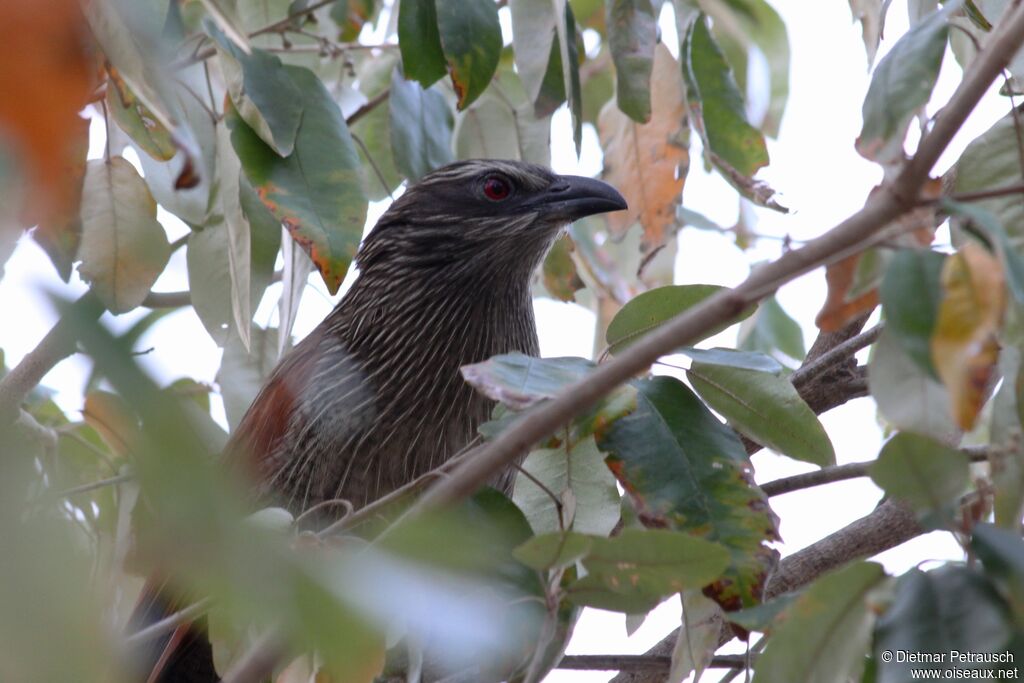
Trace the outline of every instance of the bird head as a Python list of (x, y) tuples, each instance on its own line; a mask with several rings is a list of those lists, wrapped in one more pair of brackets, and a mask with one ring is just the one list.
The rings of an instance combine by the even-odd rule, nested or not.
[(532, 272), (562, 228), (573, 221), (594, 214), (625, 209), (627, 205), (622, 196), (608, 184), (591, 178), (556, 174), (543, 166), (510, 160), (468, 160), (454, 163), (436, 170), (410, 186), (388, 209), (364, 241), (357, 262), (363, 273), (372, 268), (400, 267), (417, 271), (443, 269), (464, 271), (475, 268), (506, 269), (511, 267), (520, 272)]

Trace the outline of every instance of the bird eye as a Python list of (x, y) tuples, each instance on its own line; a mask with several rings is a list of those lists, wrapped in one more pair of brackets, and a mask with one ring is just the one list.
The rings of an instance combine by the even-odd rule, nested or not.
[(486, 197), (493, 201), (501, 201), (509, 197), (511, 193), (511, 187), (509, 182), (503, 178), (496, 176), (491, 176), (484, 181), (483, 190)]

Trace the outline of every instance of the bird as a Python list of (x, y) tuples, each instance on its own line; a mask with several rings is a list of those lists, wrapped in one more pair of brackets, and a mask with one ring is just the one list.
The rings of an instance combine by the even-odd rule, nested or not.
[[(355, 259), (358, 276), (330, 314), (277, 364), (224, 448), (225, 465), (249, 478), (258, 504), (282, 506), (294, 515), (334, 501), (345, 501), (358, 509), (443, 464), (473, 440), (478, 426), (489, 418), (494, 403), (463, 382), (459, 368), (505, 353), (540, 354), (530, 287), (532, 276), (549, 249), (568, 224), (583, 217), (627, 208), (623, 196), (606, 182), (587, 177), (556, 174), (544, 166), (518, 161), (477, 159), (452, 163), (425, 175), (396, 199), (364, 238)], [(208, 643), (194, 623), (155, 644), (156, 664), (150, 671), (147, 681), (216, 681)], [(174, 606), (158, 585), (144, 593), (134, 624), (139, 628), (166, 615)], [(494, 482), (498, 489), (510, 491), (513, 469)]]

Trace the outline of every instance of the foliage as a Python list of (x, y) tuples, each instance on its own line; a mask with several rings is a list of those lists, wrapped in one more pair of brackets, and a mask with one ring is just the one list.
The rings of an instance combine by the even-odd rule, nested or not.
[[(661, 601), (679, 595), (685, 610), (670, 669), (673, 681), (707, 667), (724, 631), (767, 634), (752, 661), (755, 682), (907, 680), (906, 662), (885, 661), (885, 652), (963, 650), (1024, 656), (1024, 369), (1024, 228), (1021, 114), (1014, 109), (966, 147), (943, 180), (933, 179), (877, 241), (832, 253), (819, 329), (836, 331), (880, 305), (884, 326), (865, 367), (814, 367), (823, 357), (807, 353), (800, 327), (770, 290), (760, 290), (674, 350), (689, 364), (673, 373), (670, 363), (598, 397), (584, 392), (605, 363), (637, 353), (681, 314), (703, 312), (728, 292), (721, 284), (676, 283), (670, 266), (687, 227), (731, 233), (741, 249), (760, 244), (742, 218), (756, 206), (784, 212), (758, 172), (769, 165), (768, 138), (778, 136), (790, 87), (788, 27), (767, 0), (333, 0), (56, 0), (50, 3), (0, 2), (0, 84), (0, 170), (0, 268), (25, 230), (46, 251), (60, 280), (89, 289), (75, 304), (57, 300), (63, 348), (12, 371), (0, 362), (0, 549), (0, 680), (129, 680), (120, 634), (144, 574), (157, 570), (183, 595), (212, 598), (207, 622), (221, 674), (271, 633), (282, 645), (274, 680), (367, 681), (398, 668), (414, 675), (424, 647), (441, 669), (491, 680), (538, 681), (559, 662), (582, 606), (623, 612), (635, 623)], [(567, 390), (589, 397), (576, 417), (524, 455), (510, 496), (488, 488), (440, 512), (407, 516), (375, 508), (374, 527), (314, 534), (283, 510), (251, 511), (244, 491), (215, 458), (285, 349), (311, 271), (335, 295), (351, 272), (370, 206), (452, 160), (486, 156), (550, 163), (552, 135), (584, 148), (585, 133), (602, 147), (603, 178), (622, 190), (630, 209), (573, 226), (553, 247), (536, 277), (537, 293), (589, 307), (596, 315), (599, 358), (535, 358), (507, 353), (462, 368), (462, 379), (499, 404), (480, 435), (500, 440)], [(817, 414), (827, 407), (807, 389), (825, 384), (841, 401), (869, 393), (891, 437), (863, 472), (924, 527), (954, 533), (970, 559), (888, 576), (881, 565), (845, 555), (791, 594), (773, 595), (780, 524), (747, 456), (763, 447), (832, 475), (837, 451)], [(911, 152), (910, 128), (932, 98), (947, 49), (968, 69), (1009, 2), (909, 2), (911, 26), (874, 65), (855, 149), (891, 179)], [(166, 307), (192, 309), (223, 354), (213, 385), (187, 376), (159, 386), (136, 360), (141, 336), (162, 334), (163, 309), (139, 315), (117, 335), (100, 315)], [(736, 191), (741, 221), (724, 229), (681, 204), (696, 149), (707, 166)], [(75, 349), (93, 366), (76, 412), (63, 411), (38, 377)], [(872, 66), (889, 2), (851, 0)], [(182, 295), (151, 291), (183, 248), (190, 289)], [(1024, 56), (1009, 59), (1003, 93), (1020, 94)], [(271, 291), (280, 298), (277, 325), (261, 327), (256, 314)], [(81, 112), (105, 129), (103, 150), (89, 158), (90, 127)], [(737, 333), (735, 348), (708, 348), (708, 337)], [(988, 461), (971, 465), (967, 444), (985, 446)], [(37, 647), (43, 636), (61, 644), (61, 658)], [(937, 245), (936, 229), (948, 221), (951, 245)], [(185, 234), (171, 241), (168, 215), (180, 220)]]

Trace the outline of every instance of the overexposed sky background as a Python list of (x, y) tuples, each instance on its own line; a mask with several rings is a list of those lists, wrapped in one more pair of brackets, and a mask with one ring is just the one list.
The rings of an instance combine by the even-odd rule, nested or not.
[[(788, 216), (758, 209), (757, 232), (800, 239), (816, 237), (861, 207), (868, 192), (882, 178), (879, 168), (857, 156), (853, 146), (861, 124), (861, 103), (870, 81), (859, 25), (853, 23), (845, 0), (771, 0), (788, 25), (792, 54), (790, 99), (778, 141), (770, 141), (771, 164), (760, 176), (781, 193), (780, 202), (793, 210)], [(0, 344), (10, 368), (35, 346), (56, 320), (47, 293), (73, 298), (86, 289), (76, 274), (69, 285), (60, 281), (44, 253), (31, 239), (22, 238), (0, 281), (0, 308), (9, 324), (0, 331)], [(868, 480), (856, 480), (773, 498), (771, 505), (780, 517), (784, 554), (800, 549), (872, 510), (880, 493)], [(213, 384), (221, 355), (190, 308), (170, 314), (140, 341), (140, 348), (154, 348), (140, 360), (163, 383), (185, 376)], [(676, 266), (676, 282), (736, 285), (747, 275), (749, 262), (777, 257), (781, 243), (767, 240), (745, 255), (722, 236), (690, 229), (683, 231)], [(588, 609), (569, 648), (570, 653), (641, 653), (679, 623), (678, 601), (671, 601), (654, 612), (638, 632), (627, 639), (622, 615)], [(542, 352), (546, 356), (589, 356), (593, 347), (594, 315), (579, 306), (540, 299), (536, 304)], [(872, 401), (861, 398), (822, 416), (841, 463), (873, 459), (882, 441)], [(695, 149), (682, 203), (727, 226), (736, 222), (736, 195), (720, 178), (704, 173)], [(568, 116), (564, 108), (555, 115), (553, 166), (559, 172), (596, 176), (602, 167), (594, 129), (587, 127), (583, 157), (577, 161), (571, 145)], [(824, 274), (818, 270), (778, 292), (780, 302), (803, 326), (808, 346), (814, 337), (813, 319), (824, 298)], [(924, 536), (879, 557), (890, 571), (899, 572), (924, 560), (959, 557), (959, 547), (946, 533)], [(1010, 103), (992, 89), (938, 164), (938, 173), (946, 169), (969, 142), (1007, 112)], [(72, 357), (48, 373), (43, 383), (57, 390), (56, 401), (73, 416), (80, 409), (87, 364)], [(301, 338), (335, 305), (315, 275), (299, 312), (294, 334)], [(762, 451), (753, 458), (759, 482), (811, 469), (806, 465)], [(935, 114), (959, 82), (960, 68), (949, 53), (928, 114)], [(892, 2), (878, 60), (907, 28), (906, 2)], [(185, 250), (179, 250), (154, 289), (161, 291), (187, 289)], [(547, 679), (553, 683), (606, 681), (610, 672), (555, 672)], [(279, 284), (271, 286), (256, 317), (262, 326), (271, 322)], [(661, 18), (662, 38), (675, 54), (678, 45), (671, 13)], [(93, 120), (92, 158), (103, 155), (102, 122)], [(124, 329), (145, 313), (138, 311), (115, 318), (105, 316), (115, 329)], [(707, 345), (735, 345), (735, 327), (710, 341)], [(165, 221), (171, 240), (184, 234), (188, 228), (173, 219)], [(371, 207), (371, 222), (385, 207)]]

